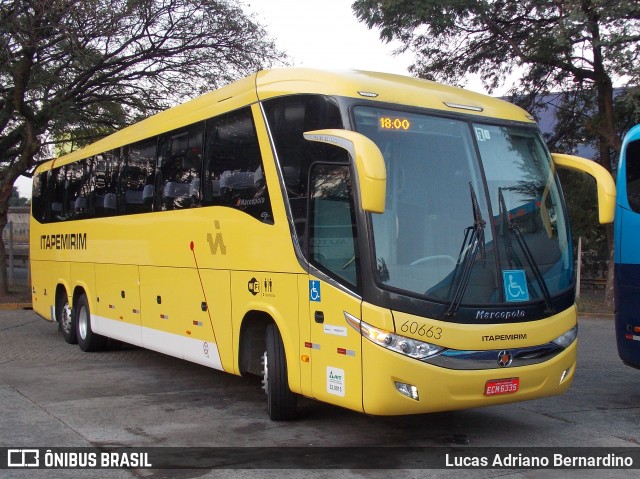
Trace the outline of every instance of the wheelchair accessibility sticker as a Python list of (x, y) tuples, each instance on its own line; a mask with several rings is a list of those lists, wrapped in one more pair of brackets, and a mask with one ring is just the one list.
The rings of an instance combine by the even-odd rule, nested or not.
[(529, 301), (529, 294), (527, 284), (526, 275), (524, 270), (503, 270), (503, 280), (506, 302), (514, 302)]
[(316, 280), (315, 280), (310, 280), (309, 283), (309, 300), (312, 302), (321, 302), (320, 281)]

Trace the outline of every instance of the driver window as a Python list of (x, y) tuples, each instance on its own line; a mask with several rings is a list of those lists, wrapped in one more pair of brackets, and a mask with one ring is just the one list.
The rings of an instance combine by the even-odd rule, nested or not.
[(626, 150), (626, 171), (627, 197), (630, 208), (637, 213), (640, 213), (640, 140), (630, 142)]
[(348, 165), (324, 164), (316, 164), (312, 168), (310, 174), (309, 256), (312, 263), (320, 269), (341, 282), (345, 282), (356, 287), (360, 286), (358, 279), (359, 259), (357, 248), (357, 230), (355, 220), (355, 213), (352, 194), (350, 169)]

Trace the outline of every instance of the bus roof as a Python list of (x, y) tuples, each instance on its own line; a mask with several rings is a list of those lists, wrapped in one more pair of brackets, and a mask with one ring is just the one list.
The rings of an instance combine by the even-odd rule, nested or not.
[(293, 94), (322, 94), (366, 99), (476, 115), (507, 120), (533, 123), (533, 119), (527, 112), (508, 102), (470, 91), (429, 81), (399, 75), (352, 70), (346, 71), (327, 71), (304, 68), (283, 68), (262, 71), (159, 113), (114, 133), (85, 147), (41, 165), (36, 171), (43, 171), (151, 137), (266, 99)]
[(426, 80), (399, 75), (355, 70), (343, 71), (328, 71), (300, 68), (266, 70), (259, 72), (256, 81), (259, 100), (294, 93), (314, 93), (349, 97), (374, 99), (380, 101), (447, 111), (465, 112), (476, 115), (522, 122), (533, 122), (531, 115), (524, 110), (508, 102), (479, 93)]

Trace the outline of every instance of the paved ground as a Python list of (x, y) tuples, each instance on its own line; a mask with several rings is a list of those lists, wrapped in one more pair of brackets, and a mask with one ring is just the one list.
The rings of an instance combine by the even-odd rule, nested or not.
[[(300, 401), (301, 420), (290, 423), (269, 422), (265, 410), (265, 398), (258, 379), (233, 376), (152, 352), (131, 347), (100, 353), (82, 353), (78, 347), (66, 344), (54, 326), (29, 311), (0, 311), (0, 447), (33, 446), (51, 447), (66, 446), (162, 446), (213, 447), (272, 446), (343, 446), (346, 455), (353, 446), (380, 447), (451, 447), (454, 437), (466, 438), (469, 447), (583, 446), (596, 447), (640, 447), (640, 371), (623, 366), (616, 355), (612, 319), (584, 318), (580, 320), (579, 364), (572, 389), (564, 396), (499, 407), (408, 417), (386, 418), (366, 416), (308, 400)], [(536, 470), (511, 472), (502, 470), (444, 471), (422, 470), (398, 471), (353, 470), (333, 471), (317, 469), (309, 471), (250, 470), (138, 471), (54, 471), (0, 471), (0, 477), (98, 477), (113, 478), (148, 477), (269, 477), (425, 477), (512, 478), (585, 477), (638, 478), (638, 471), (564, 471)]]

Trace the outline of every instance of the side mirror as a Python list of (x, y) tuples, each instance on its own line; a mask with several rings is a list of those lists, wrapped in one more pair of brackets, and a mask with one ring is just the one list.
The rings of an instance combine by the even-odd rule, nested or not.
[(331, 144), (346, 150), (354, 160), (358, 179), (361, 206), (366, 211), (374, 213), (383, 213), (385, 208), (386, 186), (386, 168), (382, 154), (377, 146), (373, 141), (361, 134), (353, 131), (336, 129), (327, 129), (307, 132), (303, 133), (306, 140)]
[(594, 161), (571, 155), (553, 153), (552, 156), (555, 165), (559, 168), (586, 173), (593, 177), (596, 181), (597, 187), (599, 218), (599, 222), (602, 224), (612, 223), (614, 221), (616, 201), (616, 188), (614, 180), (610, 173), (603, 167)]

